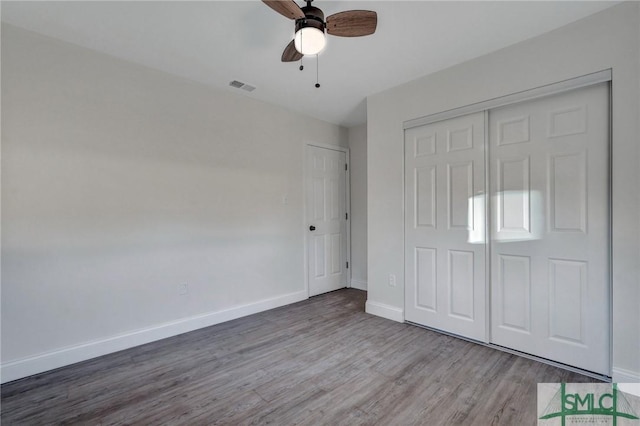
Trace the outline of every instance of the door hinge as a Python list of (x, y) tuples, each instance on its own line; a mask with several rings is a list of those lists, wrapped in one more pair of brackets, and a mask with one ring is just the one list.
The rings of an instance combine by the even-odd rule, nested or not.
[(345, 219), (348, 220), (348, 213), (345, 213)]
[(349, 266), (349, 262), (346, 262), (346, 267), (348, 270)]
[(349, 170), (348, 169), (348, 164), (345, 164), (345, 171)]

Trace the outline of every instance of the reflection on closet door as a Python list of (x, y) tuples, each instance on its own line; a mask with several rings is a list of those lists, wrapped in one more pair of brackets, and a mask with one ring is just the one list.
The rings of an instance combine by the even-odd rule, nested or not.
[(486, 341), (486, 318), (484, 210), (485, 153), (484, 128), (484, 112), (406, 130), (405, 139), (405, 320), (482, 341)]
[(608, 84), (603, 84), (489, 111), (491, 206), (491, 341), (496, 344), (609, 376), (609, 364), (608, 175), (609, 129)]

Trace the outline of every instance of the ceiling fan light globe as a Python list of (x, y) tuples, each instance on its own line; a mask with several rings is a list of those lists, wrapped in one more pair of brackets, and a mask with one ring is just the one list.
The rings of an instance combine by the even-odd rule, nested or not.
[(315, 55), (322, 51), (326, 45), (326, 40), (324, 32), (314, 27), (305, 27), (300, 29), (295, 33), (294, 42), (296, 50), (305, 55)]

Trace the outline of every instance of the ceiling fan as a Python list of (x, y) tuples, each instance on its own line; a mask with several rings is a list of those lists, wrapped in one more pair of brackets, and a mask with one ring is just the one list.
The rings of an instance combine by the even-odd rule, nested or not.
[(365, 10), (352, 10), (340, 12), (329, 16), (325, 19), (322, 10), (311, 5), (313, 0), (305, 0), (307, 5), (301, 8), (294, 0), (262, 0), (266, 5), (287, 18), (295, 20), (295, 37), (285, 48), (281, 58), (282, 62), (294, 62), (300, 60), (305, 55), (315, 55), (322, 51), (326, 45), (325, 32), (333, 36), (348, 37), (359, 37), (373, 34), (376, 30), (377, 24), (377, 12)]

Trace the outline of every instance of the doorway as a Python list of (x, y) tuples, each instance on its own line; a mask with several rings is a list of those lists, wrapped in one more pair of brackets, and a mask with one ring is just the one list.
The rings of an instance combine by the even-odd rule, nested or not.
[(348, 180), (348, 156), (346, 151), (337, 147), (324, 147), (308, 144), (306, 151), (306, 235), (307, 274), (309, 297), (347, 287), (349, 279), (348, 268), (349, 257), (348, 196), (347, 184)]

